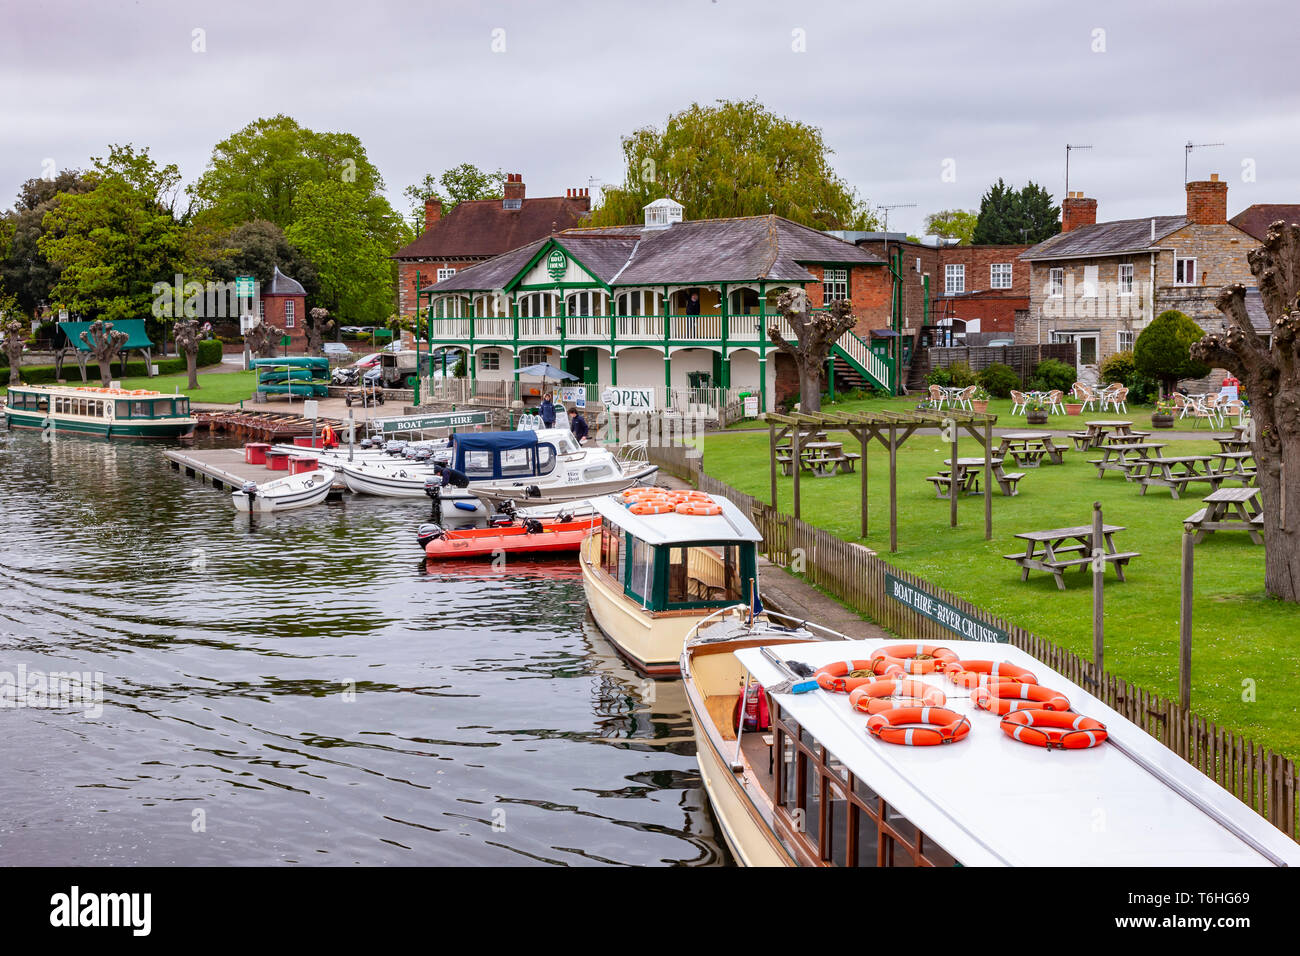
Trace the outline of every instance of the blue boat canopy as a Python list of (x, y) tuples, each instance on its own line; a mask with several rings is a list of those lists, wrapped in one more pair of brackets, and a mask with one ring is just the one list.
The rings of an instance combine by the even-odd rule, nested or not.
[(458, 452), (463, 451), (476, 451), (480, 450), (491, 451), (526, 448), (533, 448), (538, 444), (536, 433), (531, 431), (503, 431), (505, 432), (459, 433), (452, 435), (452, 440)]

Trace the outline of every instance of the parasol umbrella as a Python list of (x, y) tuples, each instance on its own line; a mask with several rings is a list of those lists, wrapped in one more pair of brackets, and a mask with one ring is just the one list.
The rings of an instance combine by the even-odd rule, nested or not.
[(519, 369), (519, 375), (541, 376), (544, 392), (547, 378), (551, 378), (557, 381), (577, 380), (577, 376), (562, 370), (547, 363), (540, 363)]

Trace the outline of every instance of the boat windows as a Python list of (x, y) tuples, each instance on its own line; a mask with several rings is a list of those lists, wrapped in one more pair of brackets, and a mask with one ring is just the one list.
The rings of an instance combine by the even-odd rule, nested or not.
[(690, 605), (705, 601), (736, 603), (745, 600), (740, 573), (740, 549), (738, 545), (724, 546), (676, 547), (669, 548), (668, 583), (667, 598), (669, 605)]
[(622, 532), (613, 525), (608, 518), (603, 518), (601, 532), (601, 567), (606, 572), (621, 582), (623, 573), (621, 553)]
[(556, 461), (556, 455), (554, 450), (550, 444), (538, 444), (537, 449), (538, 462), (537, 473), (539, 476), (548, 474), (554, 469)]
[(493, 477), (493, 455), (491, 451), (485, 450), (471, 450), (464, 453), (464, 472), (467, 477), (474, 478)]
[(583, 470), (582, 475), (584, 481), (593, 481), (605, 476), (611, 476), (615, 473), (613, 467), (607, 463), (587, 467)]
[(153, 417), (153, 406), (151, 402), (136, 401), (132, 403), (132, 417)]
[(524, 475), (531, 475), (532, 471), (531, 449), (520, 448), (518, 449), (503, 449), (500, 453), (500, 461), (501, 475), (505, 477), (514, 477)]
[(648, 604), (652, 594), (654, 575), (655, 551), (654, 547), (639, 539), (633, 537), (631, 548), (630, 572), (626, 587), (627, 591), (640, 599), (644, 604)]
[(116, 402), (116, 417), (120, 419), (131, 417), (131, 403), (128, 401), (119, 401)]

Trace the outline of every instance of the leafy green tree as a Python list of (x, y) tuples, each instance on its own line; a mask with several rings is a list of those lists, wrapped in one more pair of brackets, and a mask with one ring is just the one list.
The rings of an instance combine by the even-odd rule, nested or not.
[(1052, 196), (1044, 189), (1031, 181), (1020, 190), (1007, 186), (1001, 178), (982, 196), (977, 222), (972, 235), (973, 244), (1031, 244), (1043, 241), (1059, 232), (1060, 208), (1052, 204)]
[(113, 145), (107, 158), (95, 158), (87, 178), (94, 188), (82, 193), (58, 193), (44, 219), (38, 250), (60, 271), (50, 294), (52, 302), (69, 309), (84, 320), (113, 322), (125, 319), (145, 319), (151, 337), (161, 342), (166, 330), (152, 314), (154, 282), (171, 282), (177, 272), (200, 281), (207, 277), (199, 262), (195, 236), (177, 217), (174, 210), (181, 178), (176, 165), (159, 166), (145, 149)]
[(960, 244), (967, 245), (971, 244), (978, 217), (974, 211), (954, 209), (941, 211), (927, 216), (925, 222), (925, 233), (958, 240)]
[(642, 207), (665, 195), (683, 204), (686, 216), (692, 219), (719, 218), (774, 214), (820, 229), (870, 229), (878, 226), (874, 216), (828, 162), (832, 151), (824, 143), (820, 129), (773, 114), (756, 101), (720, 101), (715, 106), (694, 105), (669, 117), (662, 131), (651, 127), (639, 129), (621, 140), (626, 166), (624, 184), (604, 188), (604, 203), (591, 215), (593, 225), (626, 225), (642, 221)]
[(1209, 374), (1210, 367), (1193, 359), (1190, 354), (1191, 346), (1202, 339), (1204, 332), (1190, 317), (1178, 310), (1166, 310), (1156, 317), (1138, 336), (1134, 344), (1133, 357), (1137, 371), (1160, 382), (1163, 394), (1171, 393), (1181, 378), (1200, 378)]
[(8, 236), (7, 247), (0, 256), (0, 283), (16, 298), (18, 308), (27, 315), (36, 316), (42, 305), (49, 302), (51, 290), (58, 278), (58, 268), (48, 260), (39, 248), (39, 241), (44, 232), (44, 218), (60, 194), (77, 194), (86, 192), (93, 188), (90, 180), (79, 170), (64, 170), (51, 179), (39, 178), (30, 179), (21, 186), (14, 208), (0, 217), (0, 227)]
[(424, 222), (424, 204), (427, 199), (439, 200), (442, 204), (442, 215), (447, 215), (461, 202), (503, 198), (506, 173), (499, 169), (493, 172), (485, 172), (469, 162), (450, 168), (437, 177), (432, 174), (426, 174), (420, 183), (406, 187), (403, 194), (411, 203), (411, 217), (417, 234), (422, 230)]
[(366, 201), (364, 194), (352, 185), (341, 182), (305, 183), (298, 191), (294, 203), (293, 222), (285, 231), (286, 239), (306, 256), (315, 267), (319, 284), (318, 304), (335, 316), (368, 323), (379, 323), (392, 310), (392, 265), (388, 257), (393, 246), (391, 230), (375, 231), (361, 211)]

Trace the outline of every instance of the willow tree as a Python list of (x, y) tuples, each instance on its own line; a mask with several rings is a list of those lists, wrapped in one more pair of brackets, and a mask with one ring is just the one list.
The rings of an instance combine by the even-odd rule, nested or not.
[(1300, 226), (1277, 221), (1271, 225), (1262, 246), (1248, 253), (1249, 266), (1255, 276), (1271, 328), (1268, 342), (1257, 333), (1246, 310), (1246, 289), (1239, 284), (1223, 289), (1215, 303), (1225, 317), (1224, 332), (1208, 334), (1190, 348), (1194, 359), (1229, 370), (1243, 383), (1251, 408), (1251, 434), (1262, 507), (1265, 554), (1265, 589), (1269, 596), (1300, 604), (1300, 341)]
[(276, 358), (276, 348), (283, 334), (283, 330), (263, 321), (249, 329), (245, 334), (244, 338), (251, 352), (259, 358)]
[(173, 338), (178, 351), (184, 354), (187, 362), (188, 384), (189, 389), (199, 389), (197, 378), (197, 360), (200, 338), (200, 325), (195, 319), (182, 319), (175, 322), (173, 328)]
[(776, 307), (779, 314), (786, 319), (794, 333), (797, 344), (788, 341), (775, 326), (769, 328), (768, 335), (772, 342), (794, 359), (800, 380), (800, 409), (805, 413), (820, 411), (822, 372), (835, 342), (846, 332), (854, 327), (856, 319), (847, 300), (835, 301), (824, 311), (812, 311), (808, 308), (806, 292), (799, 290), (786, 290), (778, 296)]
[(9, 320), (0, 327), (0, 335), (2, 339), (3, 350), (8, 359), (10, 371), (9, 380), (9, 385), (16, 385), (21, 384), (20, 369), (27, 331), (22, 323), (17, 320)]
[(96, 320), (84, 331), (80, 333), (80, 340), (89, 347), (90, 355), (99, 365), (102, 385), (108, 387), (112, 378), (111, 367), (111, 360), (121, 352), (129, 337), (127, 333), (114, 329), (113, 323)]

